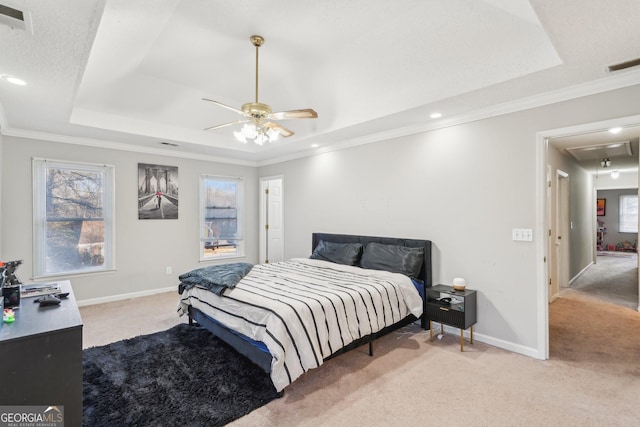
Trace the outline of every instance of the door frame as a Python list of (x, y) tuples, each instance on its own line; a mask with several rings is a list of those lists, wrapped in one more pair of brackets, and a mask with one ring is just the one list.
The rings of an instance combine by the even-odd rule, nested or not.
[(616, 126), (640, 126), (640, 115), (634, 115), (562, 128), (544, 130), (536, 133), (536, 221), (535, 236), (541, 236), (536, 243), (536, 258), (537, 262), (536, 275), (537, 289), (536, 293), (537, 311), (537, 358), (544, 359), (549, 359), (549, 298), (548, 294), (549, 266), (548, 262), (550, 238), (547, 231), (550, 225), (550, 210), (548, 206), (549, 202), (547, 197), (548, 179), (548, 139), (550, 138), (598, 131)]

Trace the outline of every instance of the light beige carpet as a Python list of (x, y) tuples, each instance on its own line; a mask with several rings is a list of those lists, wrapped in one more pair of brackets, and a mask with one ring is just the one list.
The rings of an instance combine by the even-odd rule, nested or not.
[[(636, 426), (640, 419), (640, 350), (639, 343), (640, 313), (597, 302), (571, 291), (550, 305), (551, 360), (541, 361), (479, 343), (465, 346), (465, 353), (460, 353), (458, 335), (447, 335), (441, 340), (429, 342), (429, 333), (413, 325), (376, 341), (375, 357), (368, 357), (365, 346), (340, 356), (305, 374), (286, 389), (284, 397), (277, 399), (234, 422), (232, 426), (333, 426), (356, 425), (387, 426), (437, 426), (441, 425), (506, 426)], [(175, 317), (177, 294), (169, 293), (140, 299), (82, 308), (85, 346), (98, 345), (124, 338), (165, 329), (182, 320)]]
[(584, 294), (592, 295), (600, 300), (636, 310), (639, 302), (638, 295), (638, 254), (625, 252), (603, 252), (608, 255), (599, 255), (595, 264), (593, 264), (569, 285), (571, 289), (579, 291)]

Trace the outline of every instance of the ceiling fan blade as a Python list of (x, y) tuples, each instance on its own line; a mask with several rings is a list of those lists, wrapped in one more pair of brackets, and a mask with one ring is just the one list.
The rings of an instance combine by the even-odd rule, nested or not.
[(206, 98), (202, 98), (202, 100), (206, 101), (211, 102), (219, 106), (235, 112), (239, 114), (244, 114), (243, 111), (238, 109), (224, 104), (214, 100)]
[(214, 130), (225, 127), (247, 122), (250, 120), (239, 120), (237, 121), (231, 122), (223, 124), (217, 125), (210, 127), (204, 129), (205, 131)]
[(294, 132), (276, 123), (272, 122), (268, 122), (264, 124), (264, 126), (277, 131), (278, 132), (284, 137), (288, 137), (294, 135)]
[(295, 110), (279, 112), (271, 113), (270, 118), (275, 120), (294, 119), (317, 118), (318, 116), (316, 112), (312, 109), (301, 109), (299, 110)]

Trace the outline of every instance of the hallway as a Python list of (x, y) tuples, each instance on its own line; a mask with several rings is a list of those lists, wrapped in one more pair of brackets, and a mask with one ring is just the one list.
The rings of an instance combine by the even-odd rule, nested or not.
[(598, 255), (596, 263), (592, 265), (567, 288), (561, 289), (561, 296), (569, 290), (577, 291), (588, 296), (594, 297), (599, 300), (634, 310), (638, 310), (638, 253), (605, 252), (606, 255)]

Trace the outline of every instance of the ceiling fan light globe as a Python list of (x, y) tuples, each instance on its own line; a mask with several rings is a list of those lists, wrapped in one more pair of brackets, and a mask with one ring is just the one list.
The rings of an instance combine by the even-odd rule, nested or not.
[(280, 134), (279, 133), (279, 132), (271, 128), (269, 128), (266, 133), (269, 139), (269, 142), (274, 142), (278, 140)]
[(247, 144), (247, 140), (246, 138), (241, 131), (234, 131), (233, 133), (235, 137), (239, 142)]
[(242, 133), (245, 138), (254, 139), (258, 136), (258, 132), (254, 125), (250, 124), (244, 124), (244, 125), (241, 130)]

